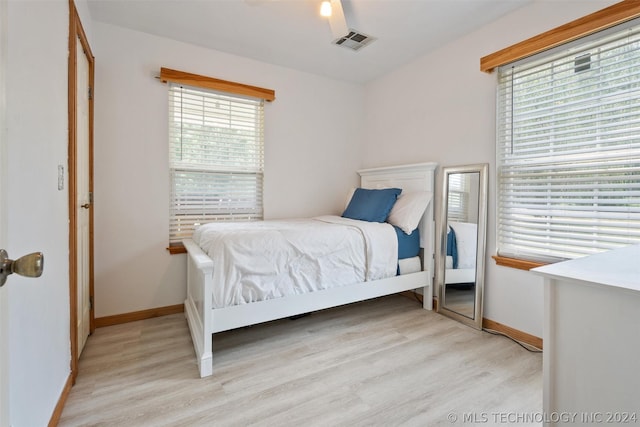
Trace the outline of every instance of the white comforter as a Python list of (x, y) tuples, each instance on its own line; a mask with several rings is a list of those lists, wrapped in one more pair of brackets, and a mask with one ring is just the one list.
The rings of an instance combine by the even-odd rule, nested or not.
[(334, 216), (323, 216), (314, 218), (280, 221), (276, 220), (239, 223), (212, 223), (201, 226), (194, 232), (193, 239), (210, 257), (214, 264), (213, 308), (218, 308), (357, 283), (389, 277), (396, 275), (398, 250), (396, 233), (390, 224), (360, 221)]

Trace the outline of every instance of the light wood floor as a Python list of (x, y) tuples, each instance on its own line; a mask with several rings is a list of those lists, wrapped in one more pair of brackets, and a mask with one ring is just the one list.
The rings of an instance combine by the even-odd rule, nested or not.
[[(67, 402), (59, 426), (66, 426), (347, 426), (469, 426), (474, 424), (462, 418), (467, 414), (489, 417), (488, 425), (495, 425), (493, 413), (540, 413), (542, 409), (542, 354), (531, 353), (506, 338), (474, 330), (435, 313), (426, 311), (414, 300), (400, 296), (392, 296), (315, 313), (297, 320), (286, 319), (214, 335), (214, 376), (199, 379), (187, 323), (182, 315), (174, 315), (98, 329), (89, 339), (79, 364), (79, 375)], [(451, 412), (459, 418), (454, 424), (447, 418)]]

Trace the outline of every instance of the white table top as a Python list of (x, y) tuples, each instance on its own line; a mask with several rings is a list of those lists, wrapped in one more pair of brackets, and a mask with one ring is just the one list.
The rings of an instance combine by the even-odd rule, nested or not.
[(572, 279), (580, 281), (638, 291), (640, 291), (640, 245), (633, 245), (589, 256), (548, 265), (536, 268), (530, 271), (543, 276), (559, 279)]

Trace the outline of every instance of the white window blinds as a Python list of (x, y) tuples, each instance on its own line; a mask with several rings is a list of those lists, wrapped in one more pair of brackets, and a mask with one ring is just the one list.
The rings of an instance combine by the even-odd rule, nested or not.
[(175, 244), (192, 235), (195, 225), (214, 221), (227, 220), (239, 221), (262, 219), (263, 166), (264, 162), (263, 100), (230, 95), (171, 83), (169, 87), (170, 213), (170, 244)]
[(469, 187), (468, 189), (466, 174), (460, 173), (448, 174), (448, 188), (447, 217), (449, 221), (464, 222), (468, 222), (469, 220), (468, 210), (469, 206)]
[(498, 253), (502, 256), (541, 261), (552, 261), (577, 257), (640, 242), (640, 26), (606, 33), (558, 52), (542, 54), (522, 64), (502, 67), (499, 71), (497, 126), (498, 197), (497, 215)]

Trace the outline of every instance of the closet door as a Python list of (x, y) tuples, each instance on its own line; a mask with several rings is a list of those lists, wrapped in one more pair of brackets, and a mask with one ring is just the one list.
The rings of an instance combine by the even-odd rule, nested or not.
[[(6, 160), (5, 89), (6, 61), (7, 17), (6, 2), (0, 0), (0, 247), (6, 247), (6, 212), (5, 208), (6, 204), (4, 188), (6, 184)], [(8, 349), (8, 306), (6, 293), (7, 291), (5, 287), (0, 287), (0, 426), (9, 425), (9, 411), (8, 374), (9, 370)]]

